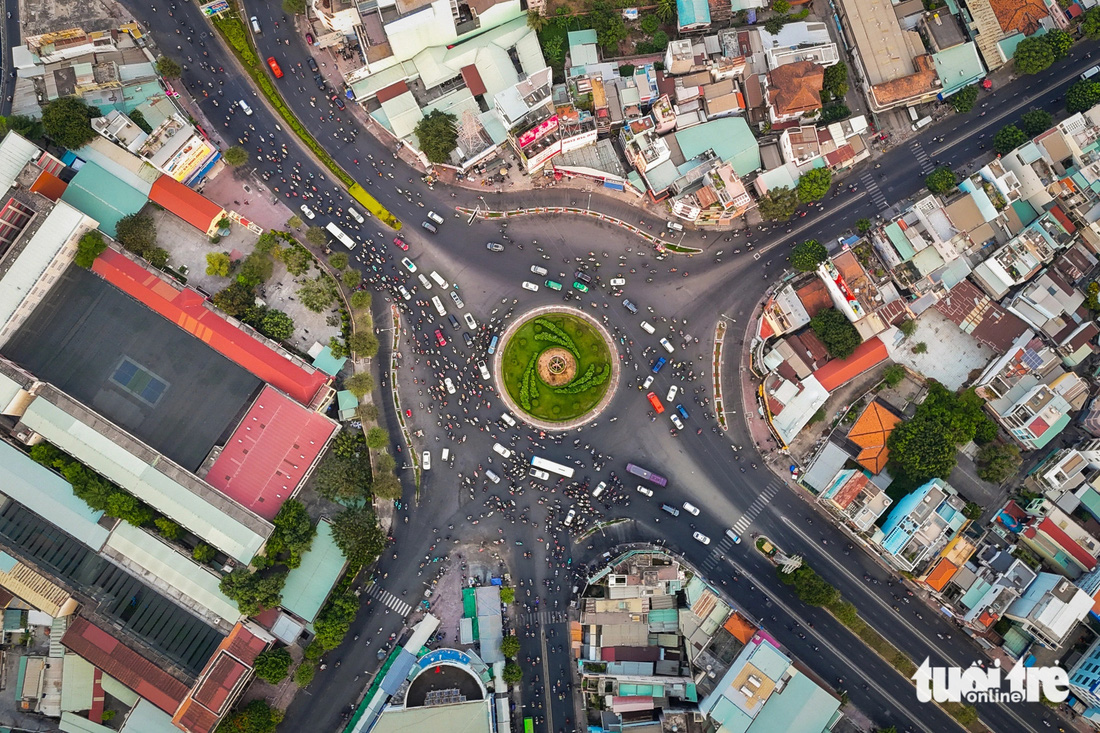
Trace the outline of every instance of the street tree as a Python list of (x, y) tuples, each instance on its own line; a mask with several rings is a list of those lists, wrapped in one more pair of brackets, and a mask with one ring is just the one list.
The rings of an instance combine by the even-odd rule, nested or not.
[(70, 96), (60, 98), (48, 103), (42, 111), (42, 123), (45, 133), (58, 145), (64, 148), (73, 149), (79, 148), (97, 137), (97, 133), (91, 128), (90, 120), (101, 116), (100, 109), (87, 104), (82, 97)]
[(512, 661), (508, 661), (501, 673), (502, 680), (507, 684), (511, 686), (516, 685), (522, 681), (523, 674), (522, 669), (519, 665)]
[(501, 588), (500, 595), (501, 602), (505, 604), (511, 604), (515, 602), (516, 591), (514, 587), (506, 586)]
[(851, 355), (862, 342), (860, 335), (848, 318), (835, 308), (829, 308), (821, 311), (811, 319), (810, 324), (812, 329), (825, 346), (829, 354), (835, 358), (844, 359)]
[(1022, 114), (1020, 122), (1025, 133), (1027, 136), (1034, 136), (1044, 132), (1052, 126), (1053, 122), (1053, 118), (1051, 114), (1045, 110), (1041, 109), (1034, 109)]
[(369, 429), (366, 435), (366, 443), (369, 449), (376, 450), (384, 448), (389, 444), (389, 435), (385, 429), (376, 426)]
[(367, 372), (357, 372), (345, 380), (345, 388), (358, 398), (361, 398), (373, 390), (374, 384), (372, 376)]
[(977, 473), (980, 478), (989, 482), (999, 484), (1017, 473), (1022, 464), (1022, 460), (1019, 449), (1015, 445), (999, 442), (994, 442), (982, 447), (977, 456)]
[(229, 273), (231, 262), (230, 256), (224, 252), (214, 252), (206, 254), (206, 259), (207, 265), (205, 274), (217, 277), (227, 277)]
[(456, 148), (458, 136), (455, 115), (443, 112), (439, 110), (433, 110), (430, 114), (423, 117), (414, 129), (420, 147), (430, 162), (439, 164), (447, 162), (451, 152)]
[(348, 255), (344, 253), (335, 253), (329, 257), (329, 265), (334, 269), (340, 271), (348, 267)]
[(388, 500), (393, 500), (398, 499), (402, 496), (403, 490), (400, 481), (394, 473), (390, 473), (380, 474), (374, 478), (372, 489), (373, 494), (379, 499)]
[(306, 0), (283, 0), (282, 5), (284, 12), (288, 14), (301, 14), (305, 13), (306, 7)]
[(388, 472), (392, 473), (396, 468), (396, 461), (389, 453), (382, 452), (377, 455), (375, 462), (377, 470), (381, 473)]
[(239, 146), (234, 146), (229, 148), (224, 152), (223, 157), (226, 164), (232, 167), (239, 167), (248, 163), (250, 157), (248, 151)]
[(804, 272), (814, 271), (820, 264), (828, 259), (828, 249), (818, 241), (813, 239), (803, 241), (794, 247), (790, 256), (791, 265), (797, 270)]
[(870, 219), (866, 218), (860, 218), (856, 220), (855, 225), (856, 230), (860, 235), (865, 234), (872, 229), (872, 223)]
[(966, 113), (972, 110), (979, 94), (979, 89), (977, 84), (972, 84), (964, 87), (949, 97), (948, 101), (957, 113)]
[(993, 148), (997, 153), (1002, 155), (1006, 154), (1017, 147), (1027, 142), (1029, 136), (1015, 125), (1011, 124), (1001, 128), (993, 137)]
[(348, 342), (348, 346), (352, 352), (361, 357), (373, 357), (378, 353), (379, 343), (377, 337), (370, 331), (364, 329), (356, 332), (349, 337)]
[(1071, 35), (1067, 32), (1061, 29), (1056, 28), (1050, 30), (1044, 35), (1039, 37), (1051, 48), (1055, 61), (1061, 60), (1067, 57), (1072, 46), (1073, 40)]
[[(1069, 114), (1073, 114), (1086, 111), (1100, 102), (1100, 83), (1088, 78), (1076, 82), (1067, 89), (1066, 96), (1066, 109)], [(1100, 6), (1089, 11), (1100, 11)]]
[(342, 272), (340, 278), (345, 287), (349, 289), (352, 289), (359, 285), (362, 278), (361, 274), (353, 268), (349, 268)]
[(925, 178), (925, 185), (932, 194), (942, 195), (950, 193), (956, 189), (957, 183), (957, 177), (950, 167), (946, 166), (941, 166), (937, 168)]
[(221, 733), (275, 733), (276, 728), (283, 719), (284, 715), (283, 711), (270, 707), (263, 699), (254, 699), (225, 718), (218, 726), (217, 730)]
[(354, 309), (369, 309), (372, 301), (371, 292), (364, 290), (360, 290), (352, 293), (349, 299), (351, 307)]
[(831, 184), (831, 171), (826, 168), (811, 169), (800, 177), (797, 187), (797, 192), (799, 200), (804, 203), (820, 200), (827, 194)]
[(831, 99), (840, 99), (844, 97), (848, 90), (848, 71), (845, 63), (841, 61), (825, 69), (823, 79), (823, 86), (822, 91), (826, 93)]
[(307, 281), (297, 290), (298, 297), (303, 306), (314, 313), (321, 313), (336, 300), (336, 293), (332, 283), (325, 275), (320, 275), (315, 278)]
[(520, 643), (514, 634), (509, 635), (504, 637), (501, 642), (501, 652), (507, 659), (515, 659), (520, 651)]
[(385, 546), (385, 535), (378, 523), (376, 515), (369, 505), (365, 505), (347, 508), (332, 519), (331, 531), (333, 540), (352, 565), (369, 565), (379, 556)]
[(785, 221), (791, 218), (800, 202), (798, 192), (785, 186), (772, 189), (758, 202), (758, 209), (763, 218), (773, 221)]
[(161, 77), (168, 78), (179, 78), (182, 74), (182, 69), (179, 63), (167, 56), (161, 55), (156, 62), (156, 71)]
[(1084, 35), (1091, 39), (1100, 38), (1100, 6), (1094, 6), (1084, 13), (1081, 24), (1079, 26)]
[(311, 244), (319, 247), (325, 245), (327, 241), (325, 230), (317, 226), (310, 226), (307, 230), (305, 237), (306, 241)]
[(78, 248), (74, 260), (76, 265), (85, 269), (90, 269), (97, 257), (107, 248), (107, 244), (98, 230), (88, 230), (81, 238), (78, 242)]
[(286, 648), (264, 650), (256, 658), (253, 665), (256, 677), (273, 684), (277, 684), (286, 678), (290, 666), (293, 660)]
[(290, 229), (297, 229), (301, 227), (303, 223), (301, 218), (297, 215), (293, 215), (286, 221), (286, 226)]
[(1026, 75), (1032, 75), (1042, 72), (1051, 66), (1055, 59), (1051, 46), (1038, 36), (1031, 36), (1021, 41), (1016, 47), (1013, 58), (1015, 63), (1015, 68), (1018, 73)]

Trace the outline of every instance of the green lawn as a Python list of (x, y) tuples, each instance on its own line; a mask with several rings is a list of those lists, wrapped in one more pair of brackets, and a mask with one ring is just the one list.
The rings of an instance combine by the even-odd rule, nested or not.
[[(544, 329), (532, 318), (524, 324), (511, 336), (502, 353), (502, 376), (505, 388), (518, 408), (521, 404), (521, 381), (532, 358), (555, 344), (545, 341), (536, 341), (534, 337)], [(535, 376), (540, 396), (531, 400), (530, 414), (537, 419), (552, 422), (559, 422), (571, 420), (593, 409), (605, 395), (609, 381), (574, 394), (555, 392)], [(550, 314), (540, 316), (559, 328), (571, 338), (579, 354), (577, 379), (584, 375), (590, 365), (611, 367), (611, 355), (606, 343), (594, 328), (582, 319), (564, 314)]]

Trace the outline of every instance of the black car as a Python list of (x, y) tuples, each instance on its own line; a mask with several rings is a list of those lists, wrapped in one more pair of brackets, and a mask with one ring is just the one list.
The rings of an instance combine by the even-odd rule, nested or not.
[(576, 270), (574, 274), (576, 280), (583, 282), (587, 285), (591, 284), (593, 278), (588, 274), (580, 270)]
[(456, 317), (452, 314), (448, 314), (448, 319), (450, 323), (455, 330), (460, 330), (460, 324)]
[(342, 97), (338, 96), (335, 99), (335, 103), (339, 110), (344, 111), (346, 107), (345, 103)]
[(307, 60), (307, 65), (309, 66), (310, 70), (314, 72), (314, 73), (318, 73), (318, 66), (314, 58), (310, 57)]
[(467, 346), (471, 346), (473, 343), (473, 338), (469, 332), (463, 332), (462, 335), (464, 341)]

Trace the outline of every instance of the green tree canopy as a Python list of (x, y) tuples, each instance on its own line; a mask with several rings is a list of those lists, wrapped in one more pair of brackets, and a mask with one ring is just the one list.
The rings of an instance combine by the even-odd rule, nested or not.
[(316, 632), (315, 641), (320, 642), (326, 650), (334, 649), (341, 644), (355, 617), (358, 607), (358, 599), (350, 590), (333, 596), (322, 610), (314, 623), (314, 627)]
[(239, 611), (248, 616), (256, 615), (262, 608), (273, 608), (281, 604), (281, 593), (288, 573), (285, 569), (264, 574), (260, 572), (251, 572), (246, 568), (239, 567), (221, 578), (219, 587), (226, 596), (238, 603)]
[(385, 448), (389, 443), (389, 435), (385, 429), (376, 426), (369, 429), (366, 436), (366, 445), (373, 450)]
[(931, 193), (941, 195), (947, 194), (955, 190), (957, 185), (957, 178), (953, 170), (947, 166), (940, 166), (925, 178), (925, 185)]
[(999, 484), (1017, 473), (1022, 463), (1021, 455), (1018, 447), (1014, 445), (1000, 442), (993, 442), (983, 447), (979, 452), (977, 458), (977, 473), (979, 477), (986, 481)]
[(796, 191), (784, 186), (772, 189), (758, 201), (758, 209), (763, 218), (773, 221), (785, 221), (791, 218), (800, 202), (799, 195)]
[(332, 268), (336, 270), (344, 270), (348, 265), (348, 254), (338, 252), (329, 257), (329, 263)]
[(321, 313), (336, 300), (336, 291), (330, 279), (324, 275), (320, 275), (315, 278), (307, 281), (298, 289), (297, 294), (302, 305), (312, 312)]
[(375, 479), (372, 486), (372, 492), (377, 498), (391, 500), (401, 498), (403, 491), (400, 481), (394, 473), (390, 472), (388, 473), (380, 473)]
[(1089, 38), (1093, 39), (1100, 38), (1100, 6), (1096, 6), (1091, 8), (1084, 13), (1080, 27), (1081, 31)]
[(1063, 59), (1067, 56), (1072, 46), (1073, 40), (1071, 34), (1061, 29), (1055, 28), (1050, 30), (1045, 35), (1040, 36), (1050, 48), (1056, 61)]
[(366, 498), (371, 488), (372, 471), (364, 438), (360, 432), (344, 431), (337, 435), (330, 450), (323, 458), (314, 474), (314, 488), (318, 493), (331, 501), (342, 502), (356, 502)]
[(647, 34), (651, 35), (659, 29), (660, 21), (656, 15), (646, 15), (641, 18), (640, 24), (641, 30)]
[(281, 710), (270, 707), (263, 699), (256, 699), (235, 711), (221, 721), (215, 733), (275, 733), (277, 725), (283, 720), (284, 714)]
[(831, 185), (831, 171), (826, 168), (811, 169), (800, 177), (797, 187), (797, 192), (799, 200), (804, 203), (820, 200), (826, 195)]
[(195, 561), (201, 564), (209, 563), (216, 557), (216, 550), (211, 546), (201, 542), (193, 549), (192, 556)]
[(369, 565), (380, 555), (385, 546), (385, 535), (378, 523), (376, 515), (368, 505), (347, 508), (333, 518), (331, 529), (333, 540), (350, 562), (356, 565)]
[(519, 665), (512, 661), (508, 661), (501, 673), (501, 677), (504, 682), (511, 686), (516, 685), (522, 681), (523, 674), (522, 669)]
[(675, 16), (677, 9), (676, 0), (657, 0), (657, 3), (655, 12), (658, 18), (663, 22), (668, 22)]
[(367, 372), (357, 372), (345, 380), (345, 388), (354, 394), (357, 398), (361, 398), (373, 390), (374, 384), (372, 376)]
[(869, 218), (859, 218), (855, 223), (856, 231), (861, 235), (866, 233), (872, 229), (872, 224)]
[(828, 94), (830, 98), (840, 99), (844, 97), (848, 90), (848, 71), (845, 63), (841, 61), (831, 66), (826, 67), (824, 71), (823, 84), (822, 91)]
[(957, 113), (966, 113), (972, 110), (979, 94), (979, 89), (977, 84), (971, 84), (959, 90), (948, 98), (948, 101)]
[(1053, 118), (1051, 114), (1045, 110), (1041, 109), (1033, 109), (1023, 114), (1020, 121), (1025, 134), (1029, 136), (1035, 136), (1045, 131), (1051, 127), (1053, 123)]
[(527, 26), (536, 32), (536, 33), (542, 30), (546, 26), (549, 21), (550, 20), (540, 13), (536, 11), (529, 11), (527, 14)]
[(820, 606), (826, 606), (838, 599), (839, 595), (837, 590), (826, 582), (807, 565), (804, 564), (789, 574), (784, 572), (782, 568), (777, 568), (779, 578), (784, 584), (792, 585), (800, 600), (809, 605)]
[(883, 381), (890, 387), (895, 387), (905, 378), (906, 374), (904, 367), (898, 364), (891, 364), (884, 369), (883, 376)]
[(146, 119), (140, 109), (134, 109), (129, 114), (131, 121), (144, 132), (148, 134), (152, 132), (152, 127)]
[(611, 5), (604, 0), (595, 0), (588, 5), (587, 20), (596, 31), (598, 44), (605, 49), (611, 50), (615, 48), (620, 41), (626, 38), (628, 34), (621, 11)]
[(955, 468), (957, 448), (941, 428), (939, 422), (931, 417), (918, 415), (912, 419), (897, 425), (888, 439), (891, 460), (901, 469), (905, 476), (917, 481), (921, 481), (935, 477), (945, 478)]
[(271, 256), (255, 249), (239, 265), (236, 276), (237, 281), (251, 288), (266, 282), (273, 275), (274, 267), (274, 262)]
[(302, 555), (309, 550), (316, 533), (316, 529), (304, 504), (295, 498), (284, 502), (273, 520), (274, 530), (269, 538), (265, 548), (265, 554), (271, 560), (283, 560), (288, 567), (295, 568), (299, 566)]
[(267, 337), (277, 341), (286, 341), (293, 335), (295, 327), (294, 323), (291, 317), (284, 312), (274, 309), (267, 309), (264, 313), (257, 330)]
[(6, 118), (8, 129), (15, 131), (29, 140), (39, 140), (44, 136), (45, 132), (41, 121), (26, 115), (13, 115)]
[(81, 238), (78, 242), (78, 246), (74, 261), (76, 265), (85, 269), (90, 269), (97, 257), (107, 248), (107, 244), (98, 230), (88, 230)]
[(254, 664), (255, 673), (257, 677), (272, 684), (276, 684), (285, 679), (288, 673), (292, 658), (286, 648), (264, 650), (256, 658)]
[(520, 644), (517, 637), (513, 634), (511, 634), (502, 638), (501, 647), (501, 652), (507, 659), (515, 659), (520, 650)]
[(830, 308), (821, 311), (811, 319), (810, 325), (812, 329), (825, 346), (831, 357), (843, 359), (851, 355), (862, 342), (860, 335), (850, 321), (837, 308)]
[(234, 146), (225, 150), (223, 154), (223, 159), (228, 166), (235, 167), (239, 167), (248, 163), (250, 155), (243, 147), (238, 146)]
[(102, 116), (99, 109), (89, 105), (80, 97), (70, 96), (60, 98), (47, 104), (42, 112), (42, 122), (45, 133), (58, 145), (71, 150), (79, 148), (98, 136), (91, 127), (90, 120)]
[(790, 256), (791, 265), (798, 271), (809, 272), (816, 270), (817, 266), (828, 259), (828, 249), (818, 241), (810, 239), (795, 245)]
[(306, 0), (283, 0), (282, 5), (284, 12), (288, 14), (301, 14), (305, 13), (306, 7)]
[(207, 261), (206, 274), (218, 277), (227, 277), (232, 263), (229, 254), (222, 252), (212, 252), (206, 254), (206, 263)]
[(511, 604), (515, 602), (515, 594), (516, 592), (514, 587), (506, 586), (501, 588), (500, 595), (502, 603)]
[(999, 154), (1005, 154), (1028, 141), (1028, 136), (1019, 128), (1015, 125), (1010, 124), (997, 131), (993, 138), (993, 148)]
[(212, 297), (213, 304), (231, 317), (241, 318), (249, 308), (254, 306), (255, 296), (252, 289), (235, 280)]
[(305, 236), (306, 241), (309, 243), (319, 247), (325, 245), (327, 242), (327, 237), (323, 228), (316, 226), (310, 226), (307, 230)]
[[(1075, 81), (1066, 91), (1066, 109), (1069, 114), (1073, 114), (1086, 111), (1100, 102), (1100, 83), (1089, 79)], [(1089, 9), (1086, 16), (1094, 14), (1100, 20), (1100, 6)]]
[(1013, 56), (1016, 71), (1021, 74), (1030, 75), (1039, 73), (1050, 67), (1055, 59), (1051, 46), (1038, 36), (1031, 36), (1021, 41), (1017, 46)]
[(362, 357), (373, 357), (377, 354), (379, 346), (378, 340), (374, 333), (366, 329), (357, 331), (348, 338), (348, 346), (352, 352)]
[[(313, 265), (314, 260), (311, 252), (296, 242), (281, 251), (280, 258), (290, 274), (297, 277), (308, 272)], [(324, 231), (318, 228), (315, 228), (319, 233), (323, 241), (325, 236)], [(309, 234), (307, 230), (307, 239), (309, 239)]]
[(421, 119), (414, 129), (420, 148), (432, 163), (447, 163), (450, 155), (457, 145), (456, 117), (452, 114), (446, 113), (439, 110), (435, 110)]
[(148, 259), (151, 252), (156, 249), (157, 237), (157, 231), (154, 219), (150, 214), (143, 212), (138, 212), (121, 218), (116, 225), (116, 238), (123, 247), (137, 255)]
[(370, 292), (366, 290), (360, 290), (352, 293), (349, 299), (351, 307), (354, 309), (369, 309), (372, 301), (372, 297)]
[(771, 9), (776, 13), (781, 14), (785, 14), (789, 12), (791, 6), (789, 0), (774, 0), (771, 4)]
[(165, 78), (179, 78), (182, 74), (182, 69), (179, 63), (167, 56), (161, 55), (156, 62), (156, 70), (159, 75)]

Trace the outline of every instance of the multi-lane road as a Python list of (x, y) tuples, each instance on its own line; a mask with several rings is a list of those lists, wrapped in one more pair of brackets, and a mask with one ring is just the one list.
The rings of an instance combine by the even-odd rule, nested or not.
[[(861, 610), (863, 617), (913, 659), (964, 665), (979, 657), (978, 650), (930, 608), (921, 620), (910, 603), (898, 614), (881, 566), (858, 550), (843, 555), (846, 538), (809, 507), (804, 496), (771, 474), (736, 460), (733, 444), (752, 450), (745, 426), (734, 415), (729, 433), (716, 432), (695, 403), (686, 429), (673, 439), (666, 419), (650, 422), (645, 401), (629, 381), (648, 367), (637, 352), (656, 343), (604, 288), (594, 288), (580, 305), (592, 302), (636, 344), (624, 381), (603, 417), (545, 453), (564, 462), (574, 438), (614, 457), (603, 472), (585, 471), (594, 481), (631, 460), (661, 468), (671, 485), (650, 501), (637, 494), (601, 513), (630, 519), (569, 547), (574, 564), (596, 561), (604, 550), (621, 542), (661, 540), (724, 587), (733, 603), (758, 619), (824, 679), (839, 686), (878, 724), (925, 730), (948, 730), (952, 724), (937, 707), (917, 704), (911, 685), (824, 613), (800, 604), (749, 545), (719, 546), (725, 528), (733, 526), (767, 534), (789, 550), (801, 554)], [(684, 330), (701, 340), (676, 355), (704, 368), (709, 364), (710, 338), (720, 314), (735, 320), (731, 333), (736, 336), (771, 278), (781, 271), (790, 242), (812, 237), (831, 243), (859, 218), (883, 215), (921, 190), (924, 176), (937, 162), (957, 167), (988, 155), (979, 145), (1030, 107), (1059, 111), (1066, 86), (1088, 65), (1081, 47), (1042, 76), (1015, 81), (981, 97), (974, 112), (950, 117), (875, 159), (881, 167), (863, 164), (846, 179), (859, 189), (841, 188), (806, 216), (753, 235), (758, 257), (730, 252), (746, 240), (688, 234), (684, 243), (709, 251), (707, 255), (656, 261), (649, 248), (620, 230), (579, 218), (516, 219), (507, 230), (513, 244), (498, 256), (487, 253), (484, 242), (500, 238), (497, 225), (449, 218), (438, 237), (430, 238), (417, 226), (427, 209), (450, 213), (456, 204), (477, 205), (477, 192), (430, 190), (418, 183), (418, 174), (397, 162), (394, 179), (376, 177), (369, 191), (408, 225), (401, 235), (411, 243), (410, 256), (422, 269), (435, 269), (459, 285), (468, 310), (484, 323), (503, 302), (518, 299), (517, 312), (562, 300), (546, 288), (531, 294), (519, 288), (534, 263), (567, 273), (592, 251), (604, 278), (622, 273), (628, 280), (625, 294), (663, 329)], [(361, 637), (333, 653), (342, 666), (330, 665), (288, 711), (288, 728), (330, 730), (362, 690), (365, 673), (375, 670), (378, 647), (404, 624), (403, 612), (424, 586), (416, 564), (438, 538), (425, 528), (438, 528), (468, 543), (497, 538), (502, 529), (509, 542), (500, 548), (514, 577), (533, 580), (545, 604), (566, 603), (568, 589), (548, 594), (541, 583), (554, 576), (535, 540), (549, 531), (507, 521), (499, 513), (472, 526), (464, 518), (485, 512), (480, 482), (474, 499), (454, 488), (458, 474), (468, 476), (491, 455), (489, 435), (469, 427), (466, 442), (456, 446), (456, 467), (427, 472), (416, 504), (410, 473), (404, 474), (410, 521), (394, 524), (396, 560), (388, 553), (380, 560), (372, 602), (361, 611), (352, 632)], [(146, 3), (127, 2), (133, 14), (147, 23), (160, 49), (184, 63), (188, 55), (224, 69), (218, 95), (195, 98), (216, 131), (229, 142), (246, 134), (250, 125), (301, 152), (302, 171), (324, 179), (325, 173), (283, 129), (217, 40), (193, 3), (177, 3), (171, 15)], [(259, 16), (265, 32), (256, 39), (262, 56), (275, 55), (288, 74), (277, 83), (290, 105), (344, 169), (365, 179), (367, 159), (392, 161), (390, 150), (365, 134), (345, 144), (327, 104), (318, 104), (311, 74), (295, 72), (310, 52), (300, 35), (267, 5), (245, 11)], [(981, 717), (993, 730), (1041, 730), (1046, 710), (1036, 706), (981, 705)], [(588, 193), (559, 188), (482, 196), (496, 209), (588, 201)], [(639, 208), (595, 192), (591, 207), (632, 222), (643, 220), (659, 230), (661, 222)], [(436, 450), (449, 443), (434, 419), (418, 412), (411, 421), (426, 437), (412, 448)], [(547, 729), (559, 730), (573, 713), (571, 705), (546, 698)], [(543, 653), (542, 639), (525, 639), (521, 655), (542, 653), (550, 671), (567, 665), (563, 653)], [(697, 519), (660, 514), (660, 500), (677, 504), (689, 499), (704, 510)], [(730, 408), (738, 389), (736, 349), (729, 350), (724, 381)], [(183, 80), (189, 89), (212, 80), (192, 62)], [(248, 98), (254, 115), (226, 114), (225, 101)], [(537, 492), (529, 487), (517, 503), (537, 514)], [(691, 523), (715, 540), (709, 548), (693, 541)], [(392, 435), (398, 435), (396, 415), (389, 406), (382, 416)], [(386, 389), (414, 390), (411, 372)], [(394, 186), (414, 190), (424, 209), (395, 192)], [(476, 414), (484, 424), (497, 420), (499, 405)], [(387, 323), (386, 302), (376, 298), (377, 322)], [(534, 240), (553, 254), (549, 262), (535, 257)], [(671, 383), (663, 373), (654, 388), (662, 395)], [(368, 221), (362, 234), (373, 237), (381, 228)], [(529, 430), (504, 431), (526, 443)], [(707, 384), (707, 377), (679, 385), (691, 389)], [(533, 551), (534, 558), (523, 558), (514, 541)], [(382, 364), (388, 363), (388, 338), (383, 338)], [(884, 581), (880, 586), (863, 581), (865, 573)], [(726, 250), (720, 263), (710, 253)], [(806, 639), (791, 630), (797, 621)]]

